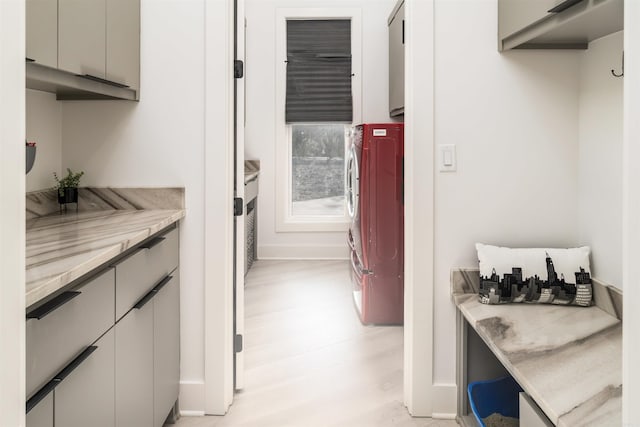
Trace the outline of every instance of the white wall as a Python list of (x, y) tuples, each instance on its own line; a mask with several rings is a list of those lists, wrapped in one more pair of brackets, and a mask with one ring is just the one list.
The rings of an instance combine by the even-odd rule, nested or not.
[(275, 231), (276, 217), (275, 175), (276, 155), (276, 124), (275, 63), (275, 48), (276, 8), (328, 8), (334, 10), (345, 8), (362, 8), (362, 86), (362, 122), (388, 122), (388, 51), (387, 20), (396, 0), (246, 0), (247, 31), (246, 36), (246, 116), (245, 159), (259, 159), (261, 163), (260, 186), (258, 201), (258, 257), (286, 257), (296, 254), (316, 252), (311, 248), (324, 246), (323, 256), (347, 256), (345, 232), (299, 233), (279, 233)]
[(592, 249), (591, 266), (593, 277), (622, 288), (622, 177), (623, 113), (623, 78), (612, 77), (611, 68), (620, 73), (623, 45), (623, 31), (597, 40), (590, 43), (588, 50), (581, 54), (580, 67), (579, 140), (579, 208), (580, 244), (590, 245)]
[(435, 173), (435, 207), (434, 356), (434, 383), (455, 384), (455, 309), (450, 297), (449, 276), (451, 267), (477, 267), (474, 243), (479, 242), (509, 246), (569, 246), (578, 243), (578, 150), (579, 54), (571, 51), (512, 51), (500, 54), (497, 50), (496, 32), (497, 24), (496, 1), (436, 0), (435, 10), (435, 144), (456, 144), (458, 169), (455, 173)]
[(26, 177), (26, 191), (30, 192), (53, 187), (55, 183), (52, 173), (56, 172), (60, 176), (62, 165), (62, 103), (56, 100), (55, 94), (27, 89), (26, 94), (26, 139), (37, 144), (36, 158), (33, 168)]
[[(181, 378), (186, 395), (195, 397), (181, 401), (182, 409), (203, 411), (204, 396), (204, 302), (205, 165), (204, 108), (205, 92), (205, 4), (204, 0), (177, 1), (173, 0), (143, 1), (141, 7), (141, 99), (139, 103), (123, 101), (83, 101), (63, 103), (63, 167), (85, 170), (84, 184), (100, 186), (140, 186), (145, 187), (184, 186), (186, 190), (186, 216), (181, 225)], [(211, 190), (219, 196), (218, 210), (224, 206), (223, 188)], [(225, 134), (221, 132), (216, 144), (226, 145)], [(212, 286), (224, 286), (221, 280), (215, 282)], [(224, 169), (212, 164), (214, 170)], [(224, 88), (224, 80), (218, 83)]]
[(24, 0), (2, 0), (0, 4), (0, 198), (4, 201), (0, 223), (0, 314), (0, 410), (2, 425), (21, 427), (25, 424), (25, 319), (24, 315), (25, 301), (25, 196), (25, 156), (24, 151), (25, 125), (25, 93), (24, 89), (25, 75), (24, 59), (25, 55), (25, 23)]

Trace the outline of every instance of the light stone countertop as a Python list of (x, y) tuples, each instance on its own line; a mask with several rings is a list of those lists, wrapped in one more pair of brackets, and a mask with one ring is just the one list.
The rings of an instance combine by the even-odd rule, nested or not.
[(54, 215), (26, 220), (26, 299), (25, 304), (27, 308), (66, 286), (73, 281), (107, 262), (156, 233), (185, 217), (185, 209), (163, 210), (111, 210), (74, 213), (70, 212), (63, 215)]
[(465, 318), (521, 386), (536, 402), (556, 426), (620, 426), (622, 407), (622, 322), (595, 305), (589, 308), (540, 304), (520, 304), (486, 305), (479, 302), (476, 293), (453, 294), (454, 302)]

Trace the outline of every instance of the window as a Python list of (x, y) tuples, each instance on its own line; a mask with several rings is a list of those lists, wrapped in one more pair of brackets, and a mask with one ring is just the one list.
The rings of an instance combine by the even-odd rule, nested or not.
[(346, 136), (352, 123), (360, 119), (360, 10), (283, 9), (278, 11), (277, 42), (277, 68), (276, 79), (278, 132), (277, 136), (276, 231), (346, 231), (348, 221), (344, 195)]
[(345, 213), (344, 182), (345, 164), (345, 133), (348, 127), (343, 124), (321, 124), (291, 125), (291, 134), (292, 153), (291, 158), (291, 188), (292, 216), (326, 216), (343, 217)]

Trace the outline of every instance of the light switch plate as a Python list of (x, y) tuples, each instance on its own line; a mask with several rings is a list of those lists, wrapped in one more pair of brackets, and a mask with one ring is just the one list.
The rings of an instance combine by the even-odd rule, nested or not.
[(442, 144), (438, 146), (438, 164), (440, 172), (455, 172), (457, 168), (456, 148), (455, 144)]

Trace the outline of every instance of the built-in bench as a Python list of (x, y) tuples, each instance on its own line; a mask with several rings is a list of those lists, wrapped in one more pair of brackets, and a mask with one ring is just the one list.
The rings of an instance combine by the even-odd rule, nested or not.
[(586, 425), (621, 426), (622, 400), (622, 292), (593, 279), (595, 305), (591, 307), (564, 306), (545, 304), (516, 304), (488, 305), (480, 303), (478, 298), (479, 270), (457, 269), (451, 273), (451, 293), (458, 310), (457, 321), (457, 350), (458, 422), (465, 426), (475, 426), (476, 422), (471, 413), (467, 395), (467, 387), (470, 382), (495, 378), (509, 374), (519, 383), (525, 393), (521, 399), (521, 419), (521, 427), (550, 425), (563, 426)]

